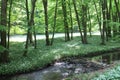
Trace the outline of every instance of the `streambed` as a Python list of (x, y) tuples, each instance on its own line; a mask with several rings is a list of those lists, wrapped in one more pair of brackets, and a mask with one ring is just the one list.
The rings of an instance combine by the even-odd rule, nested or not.
[(17, 75), (10, 77), (6, 77), (0, 78), (0, 80), (65, 80), (63, 79), (69, 76), (72, 76), (74, 74), (87, 73), (102, 69), (109, 67), (111, 63), (115, 63), (113, 62), (120, 59), (120, 53), (110, 53), (108, 54), (97, 56), (91, 58), (87, 57), (89, 58), (76, 58), (78, 57), (70, 58), (65, 58), (55, 62), (53, 65), (45, 69), (38, 71), (25, 74)]

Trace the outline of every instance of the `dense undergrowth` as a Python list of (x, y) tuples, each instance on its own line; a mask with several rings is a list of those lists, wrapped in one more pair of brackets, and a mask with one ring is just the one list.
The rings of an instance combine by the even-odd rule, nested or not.
[(114, 42), (107, 42), (106, 45), (100, 45), (100, 37), (98, 36), (94, 36), (90, 38), (88, 38), (89, 44), (82, 44), (80, 40), (80, 37), (75, 37), (74, 40), (68, 42), (64, 42), (64, 40), (63, 38), (59, 38), (55, 39), (54, 45), (52, 46), (45, 46), (45, 42), (44, 40), (40, 40), (36, 43), (38, 43), (37, 47), (39, 48), (35, 49), (31, 46), (28, 51), (27, 57), (23, 57), (22, 54), (23, 56), (25, 42), (11, 42), (10, 45), (10, 62), (5, 64), (0, 64), (0, 75), (10, 75), (18, 73), (22, 73), (27, 72), (38, 69), (41, 69), (49, 64), (53, 63), (56, 60), (61, 58), (65, 56), (80, 56), (88, 54), (92, 52), (101, 51), (105, 51), (109, 50), (113, 48), (117, 48), (120, 47), (120, 43)]
[(110, 70), (111, 69), (108, 70), (104, 73), (96, 76), (95, 78), (91, 79), (92, 80), (120, 80), (120, 66), (116, 66), (118, 67), (114, 67), (114, 68)]

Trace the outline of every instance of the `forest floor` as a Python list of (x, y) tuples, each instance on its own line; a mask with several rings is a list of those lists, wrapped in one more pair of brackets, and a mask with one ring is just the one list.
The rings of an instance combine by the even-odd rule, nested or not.
[(17, 74), (30, 72), (35, 70), (39, 70), (51, 65), (52, 64), (56, 61), (62, 58), (69, 57), (85, 57), (86, 55), (90, 55), (88, 56), (95, 54), (93, 55), (103, 54), (105, 53), (119, 50), (120, 46), (120, 43), (115, 41), (111, 40), (104, 45), (100, 45), (101, 41), (100, 38), (101, 37), (97, 35), (96, 37), (95, 35), (92, 37), (88, 37), (88, 40), (89, 44), (82, 44), (79, 37), (75, 37), (74, 40), (68, 41), (69, 42), (64, 42), (64, 38), (56, 38), (53, 46), (45, 46), (45, 41), (43, 40), (38, 40), (37, 44), (37, 49), (34, 49), (33, 46), (29, 46), (27, 57), (23, 57), (24, 49), (25, 42), (11, 42), (10, 45), (10, 62), (5, 64), (0, 64), (0, 74), (1, 76), (12, 75)]

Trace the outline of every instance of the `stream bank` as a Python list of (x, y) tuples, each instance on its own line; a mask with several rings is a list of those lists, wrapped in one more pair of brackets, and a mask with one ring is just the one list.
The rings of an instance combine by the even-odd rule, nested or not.
[(65, 78), (74, 75), (72, 74), (88, 73), (99, 70), (104, 69), (110, 67), (111, 64), (115, 62), (114, 61), (118, 60), (120, 59), (119, 55), (120, 57), (120, 53), (116, 52), (118, 53), (111, 53), (98, 56), (84, 58), (71, 57), (63, 58), (55, 62), (53, 63), (55, 64), (51, 64), (53, 65), (49, 67), (42, 70), (37, 71), (25, 74), (16, 75), (11, 77), (1, 77), (1, 79), (0, 80), (61, 80)]

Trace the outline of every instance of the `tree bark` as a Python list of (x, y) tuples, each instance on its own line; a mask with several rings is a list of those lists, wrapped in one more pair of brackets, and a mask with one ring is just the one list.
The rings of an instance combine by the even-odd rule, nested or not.
[(11, 13), (12, 5), (13, 1), (11, 0), (10, 1), (9, 5), (10, 4), (9, 10), (8, 21), (8, 43), (7, 48), (9, 49), (10, 36), (10, 32), (11, 24)]
[[(112, 2), (113, 1), (109, 0), (109, 6), (107, 12), (107, 16), (108, 24), (109, 24), (111, 20), (111, 17), (112, 13), (111, 15), (112, 6)], [(112, 36), (111, 30), (111, 26), (108, 25), (107, 34), (108, 38), (111, 38)]]
[(79, 17), (76, 5), (76, 1), (74, 0), (72, 0), (73, 2), (75, 13), (76, 17), (79, 30), (81, 38), (82, 43), (84, 43), (83, 35), (82, 32), (80, 24), (80, 20)]
[(71, 7), (72, 9), (71, 4), (71, 0), (69, 0), (68, 5), (69, 5), (70, 15), (70, 19), (71, 31), (71, 39), (73, 39), (73, 19), (72, 16), (73, 18), (72, 14), (72, 10)]
[(84, 44), (87, 44), (88, 43), (87, 38), (87, 7), (84, 3), (84, 5), (82, 5), (82, 24), (84, 36), (83, 35), (84, 40)]
[(8, 59), (9, 54), (7, 50), (7, 38), (6, 40), (7, 36), (6, 37), (7, 33), (6, 35), (7, 22), (7, 0), (2, 0), (1, 3), (1, 24), (0, 25), (5, 29), (1, 31), (1, 46), (6, 49), (4, 51), (0, 53), (1, 54), (0, 57), (0, 62), (5, 63), (9, 60)]
[(27, 56), (27, 52), (29, 41), (30, 40), (30, 43), (33, 43), (33, 41), (31, 41), (32, 39), (31, 40), (32, 35), (31, 28), (34, 27), (34, 36), (35, 40), (34, 47), (36, 50), (36, 37), (34, 23), (34, 16), (35, 8), (36, 0), (31, 0), (32, 8), (30, 18), (29, 17), (29, 13), (28, 4), (28, 0), (26, 0), (26, 10), (28, 25), (27, 23), (28, 27), (27, 38), (26, 40), (25, 51), (23, 55), (23, 56)]
[(88, 12), (89, 22), (89, 26), (88, 28), (89, 32), (91, 38), (92, 36), (92, 25), (91, 20), (90, 9), (88, 7)]
[[(102, 38), (102, 33), (101, 22), (101, 18), (100, 20), (98, 13), (99, 15), (98, 11), (97, 6), (95, 2), (95, 0), (93, 0), (94, 6), (95, 4), (95, 9), (97, 14), (97, 18), (99, 26), (100, 33), (101, 35), (101, 40)], [(100, 2), (100, 4), (101, 4), (101, 3)], [(101, 16), (100, 15), (100, 17), (101, 17)]]
[[(119, 2), (118, 2), (115, 0), (114, 0), (117, 12), (118, 16), (118, 21), (120, 24), (120, 11), (119, 6)], [(119, 27), (119, 33), (120, 31), (120, 25)]]
[(101, 44), (104, 45), (105, 45), (105, 38), (106, 26), (106, 1), (104, 0), (102, 2), (101, 0), (102, 10), (103, 19), (103, 23), (102, 36), (102, 40)]
[(54, 36), (55, 32), (56, 24), (57, 13), (58, 1), (59, 0), (56, 0), (55, 10), (54, 15), (54, 19), (53, 32), (51, 41), (51, 45), (53, 45), (54, 40)]
[(46, 42), (46, 46), (49, 46), (50, 44), (49, 37), (48, 24), (48, 9), (47, 11), (48, 7), (47, 9), (48, 5), (48, 0), (42, 0), (44, 8), (45, 21), (45, 30)]
[(66, 0), (62, 0), (62, 5), (63, 15), (64, 21), (65, 33), (66, 36), (65, 41), (69, 41), (70, 39), (69, 32), (69, 28), (67, 19), (67, 15), (66, 4)]

